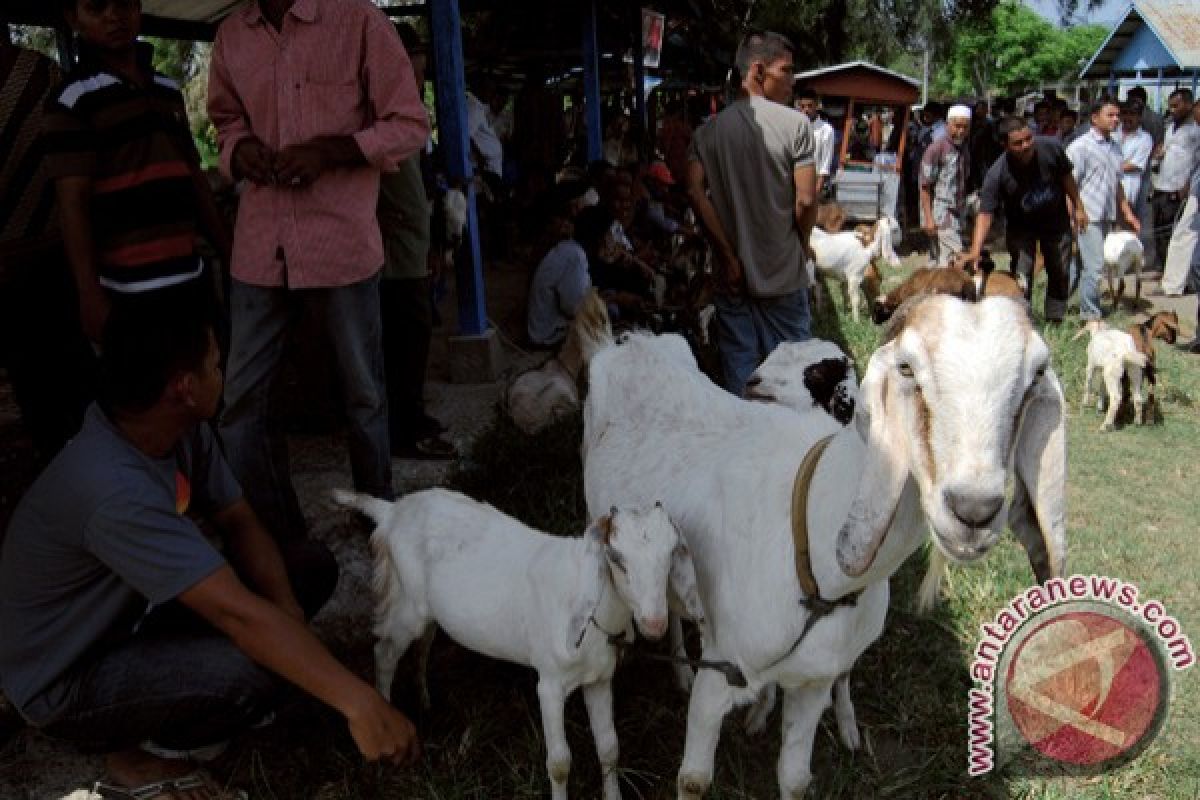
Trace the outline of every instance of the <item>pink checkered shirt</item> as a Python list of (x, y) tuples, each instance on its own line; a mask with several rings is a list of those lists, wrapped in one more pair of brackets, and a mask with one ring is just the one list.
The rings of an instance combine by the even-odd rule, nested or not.
[(425, 144), (429, 130), (428, 116), (417, 92), (409, 59), (389, 19), (367, 0), (296, 0), (277, 32), (261, 14), (258, 3), (253, 0), (222, 22), (214, 47), (209, 86), (209, 114), (217, 129), (221, 170), (231, 178), (231, 157), (238, 142), (255, 135), (274, 151), (324, 135), (352, 135), (370, 166), (341, 168), (322, 174), (312, 185), (302, 189), (247, 184), (241, 195), (232, 260), (232, 276), (250, 285), (313, 288), (344, 286), (369, 278), (384, 264), (384, 254), (376, 213), (380, 171), (391, 171)]

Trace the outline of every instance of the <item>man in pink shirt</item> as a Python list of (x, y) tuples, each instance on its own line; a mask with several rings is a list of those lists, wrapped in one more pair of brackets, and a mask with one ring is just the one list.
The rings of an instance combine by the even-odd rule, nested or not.
[(289, 326), (304, 306), (313, 309), (323, 320), (337, 360), (349, 420), (348, 443), (355, 488), (388, 499), (392, 494), (386, 395), (384, 387), (378, 281), (385, 254), (375, 214), (380, 172), (392, 170), (422, 147), (428, 135), (428, 119), (417, 92), (408, 56), (390, 20), (367, 0), (256, 0), (233, 12), (220, 27), (213, 51), (209, 88), (209, 114), (218, 132), (221, 169), (235, 181), (244, 181), (233, 246), (231, 303), (232, 337), (220, 430), (230, 463), (251, 504), (277, 538), (302, 535), (306, 528), (290, 479), (285, 445), (268, 437), (268, 397)]

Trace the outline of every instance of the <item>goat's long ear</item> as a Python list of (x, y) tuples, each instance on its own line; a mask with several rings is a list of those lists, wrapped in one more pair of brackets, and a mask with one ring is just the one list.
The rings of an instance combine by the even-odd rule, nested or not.
[(1045, 375), (1039, 380), (1022, 416), (1014, 450), (1015, 491), (1009, 514), (1009, 525), (1026, 550), (1036, 578), (1040, 583), (1064, 574), (1066, 563), (1066, 478), (1067, 464), (1064, 399), (1061, 386), (1053, 370), (1047, 368)]
[(837, 547), (837, 558), (844, 572), (852, 576), (860, 576), (870, 567), (892, 521), (910, 470), (907, 444), (898, 408), (887, 409), (888, 387), (893, 359), (894, 344), (889, 343), (877, 350), (870, 360), (860, 388), (860, 404), (859, 431), (864, 437), (867, 455), (859, 485), (848, 516), (839, 533)]
[(607, 576), (607, 565), (604, 553), (605, 543), (611, 530), (611, 516), (605, 516), (596, 520), (584, 535), (585, 546), (579, 577), (571, 603), (566, 634), (568, 651), (572, 652), (580, 646), (591, 619), (600, 601)]
[(669, 576), (669, 585), (675, 597), (682, 605), (688, 617), (694, 621), (703, 631), (707, 631), (706, 613), (699, 595), (697, 578), (691, 552), (681, 535), (679, 541), (673, 551)]

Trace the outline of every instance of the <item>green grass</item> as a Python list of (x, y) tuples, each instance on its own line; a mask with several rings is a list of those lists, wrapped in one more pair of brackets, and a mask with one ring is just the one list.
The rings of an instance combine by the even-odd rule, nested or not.
[[(1118, 771), (1094, 778), (1038, 778), (1011, 772), (971, 780), (966, 774), (967, 664), (981, 624), (1033, 581), (1023, 550), (1007, 538), (981, 564), (951, 568), (940, 608), (925, 618), (911, 612), (925, 557), (919, 553), (893, 578), (893, 599), (885, 634), (862, 658), (853, 673), (852, 688), (865, 747), (855, 755), (840, 746), (831, 712), (818, 729), (813, 760), (813, 798), (1029, 798), (1152, 798), (1162, 800), (1200, 797), (1200, 691), (1194, 671), (1175, 674), (1173, 705), (1164, 733), (1140, 758)], [(533, 672), (474, 656), (440, 637), (430, 667), (435, 708), (425, 716), (416, 712), (403, 664), (395, 701), (417, 718), (427, 753), (420, 767), (405, 772), (363, 764), (336, 715), (299, 696), (282, 712), (281, 723), (257, 734), (230, 758), (225, 772), (257, 798), (540, 798), (549, 796)], [(1078, 325), (1069, 323), (1046, 334), (1069, 401), (1069, 571), (1105, 574), (1138, 584), (1144, 597), (1158, 598), (1198, 643), (1200, 616), (1195, 539), (1200, 497), (1193, 489), (1196, 442), (1200, 442), (1200, 361), (1159, 345), (1163, 424), (1101, 433), (1095, 410), (1079, 408), (1086, 341), (1069, 341)], [(543, 529), (566, 534), (580, 531), (585, 523), (579, 460), (580, 422), (571, 419), (531, 439), (501, 418), (475, 445), (470, 464), (452, 480), (455, 486)], [(671, 798), (685, 733), (686, 698), (674, 688), (669, 668), (633, 655), (616, 674), (616, 714), (626, 797)], [(736, 712), (727, 719), (717, 759), (716, 780), (711, 798), (775, 798), (775, 760), (779, 745), (778, 715), (761, 738), (747, 737)], [(568, 707), (568, 735), (574, 756), (571, 795), (594, 798), (601, 782), (582, 704), (576, 696)], [(843, 342), (862, 370), (876, 342), (876, 329), (826, 311), (817, 317), (817, 334)], [(365, 629), (361, 640), (338, 653), (363, 675), (372, 673), (370, 646)]]

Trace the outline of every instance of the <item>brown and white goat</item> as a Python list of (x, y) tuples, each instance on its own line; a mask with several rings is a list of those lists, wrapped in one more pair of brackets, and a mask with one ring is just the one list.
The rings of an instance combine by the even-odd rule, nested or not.
[[(1156, 384), (1154, 338), (1173, 344), (1178, 334), (1178, 317), (1175, 311), (1157, 313), (1143, 322), (1134, 324), (1126, 331), (1108, 329), (1102, 321), (1091, 321), (1076, 335), (1076, 339), (1090, 332), (1091, 338), (1088, 347), (1083, 404), (1090, 404), (1093, 379), (1096, 371), (1103, 373), (1104, 391), (1097, 393), (1097, 410), (1107, 412), (1101, 430), (1110, 431), (1114, 429), (1119, 410), (1127, 395), (1133, 404), (1136, 424), (1145, 424), (1147, 408), (1152, 422), (1156, 416), (1155, 388)], [(1147, 391), (1143, 394), (1143, 381), (1148, 385)]]
[(990, 259), (984, 260), (980, 268), (971, 273), (963, 268), (964, 259), (958, 258), (947, 268), (917, 268), (903, 283), (886, 294), (876, 298), (872, 306), (872, 318), (878, 325), (886, 322), (905, 301), (922, 294), (943, 294), (958, 297), (969, 303), (985, 297), (1008, 297), (1015, 300), (1025, 301), (1025, 292), (1022, 283), (1010, 273), (996, 271)]
[(505, 392), (506, 409), (517, 426), (527, 434), (535, 434), (556, 420), (574, 413), (580, 408), (581, 389), (580, 384), (584, 369), (594, 353), (611, 342), (612, 332), (605, 302), (593, 288), (580, 304), (562, 347), (556, 355), (537, 368), (526, 371), (516, 378)]

